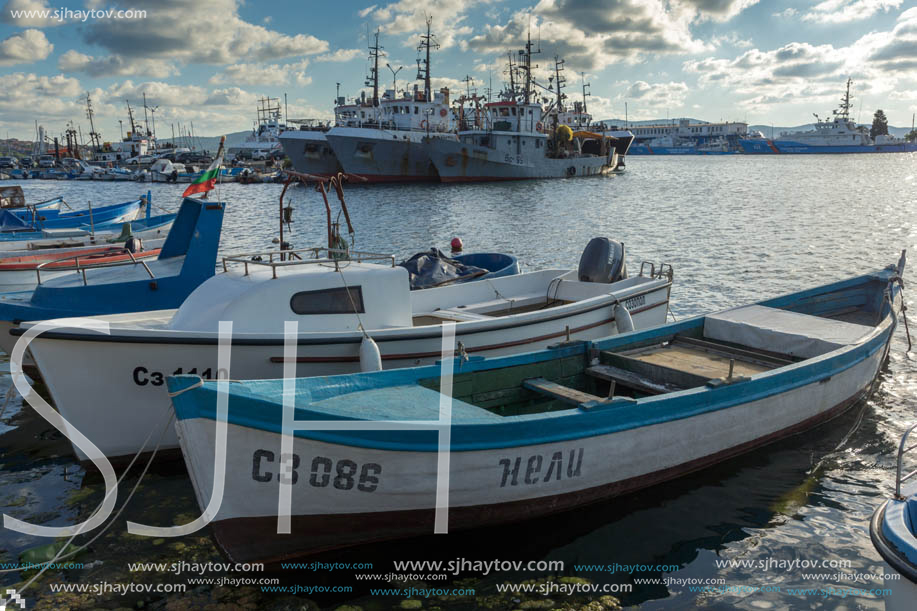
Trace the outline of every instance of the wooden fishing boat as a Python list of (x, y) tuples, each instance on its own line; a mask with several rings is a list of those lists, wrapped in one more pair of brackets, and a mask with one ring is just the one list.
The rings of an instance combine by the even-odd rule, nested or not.
[[(128, 460), (141, 449), (150, 429), (159, 428), (169, 418), (170, 408), (163, 394), (165, 376), (188, 371), (212, 378), (217, 370), (218, 322), (233, 322), (235, 378), (264, 379), (281, 377), (285, 361), (283, 349), (285, 323), (298, 323), (297, 376), (329, 375), (367, 370), (363, 349), (367, 334), (377, 347), (378, 367), (388, 369), (431, 364), (441, 357), (441, 324), (455, 321), (458, 353), (493, 357), (538, 349), (561, 340), (605, 337), (624, 329), (651, 327), (665, 323), (673, 274), (670, 266), (643, 265), (639, 274), (627, 277), (623, 245), (599, 237), (589, 244), (614, 249), (614, 260), (606, 259), (611, 250), (587, 246), (578, 269), (549, 269), (411, 291), (408, 270), (395, 264), (394, 256), (352, 251), (342, 261), (343, 252), (322, 247), (300, 251), (249, 253), (225, 257), (222, 272), (202, 284), (174, 311), (150, 311), (99, 318), (109, 323), (109, 335), (90, 332), (61, 320), (30, 343), (30, 350), (59, 412), (112, 460)], [(162, 438), (162, 448), (178, 450), (178, 436), (169, 428)], [(0, 320), (8, 319), (5, 305), (0, 296)], [(30, 321), (46, 318), (15, 314), (19, 320)], [(13, 334), (20, 334), (33, 323), (26, 322)], [(87, 456), (74, 445), (79, 460)], [(74, 369), (74, 358), (83, 365)]]
[(911, 611), (917, 603), (917, 481), (906, 483), (917, 476), (917, 469), (907, 473), (903, 472), (904, 460), (907, 453), (917, 449), (917, 445), (908, 445), (908, 441), (917, 430), (917, 425), (913, 425), (906, 431), (899, 444), (894, 495), (875, 510), (870, 523), (870, 536), (875, 549), (901, 579), (895, 580), (886, 579), (885, 588), (891, 589), (891, 594), (885, 594), (885, 607), (887, 611)]
[[(840, 414), (867, 395), (887, 355), (901, 306), (900, 283), (904, 256), (895, 267), (847, 280), (684, 321), (595, 341), (563, 343), (546, 350), (496, 359), (451, 358), (451, 402), (440, 395), (442, 366), (288, 381), (296, 409), (285, 418), (282, 401), (285, 380), (229, 382), (226, 470), (215, 471), (217, 383), (188, 375), (167, 378), (183, 452), (201, 508), (208, 505), (217, 472), (225, 474), (225, 489), (211, 528), (218, 543), (234, 561), (271, 561), (368, 542), (432, 533), (436, 523), (455, 530), (522, 520), (566, 510), (669, 480), (806, 429)], [(279, 481), (291, 483), (291, 534), (278, 534)], [(292, 431), (292, 455), (281, 461), (282, 431)]]

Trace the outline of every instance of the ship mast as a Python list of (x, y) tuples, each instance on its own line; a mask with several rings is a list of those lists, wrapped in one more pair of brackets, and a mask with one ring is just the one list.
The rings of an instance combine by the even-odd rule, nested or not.
[(430, 55), (431, 49), (440, 49), (439, 43), (435, 40), (435, 36), (431, 34), (432, 15), (426, 18), (426, 34), (421, 36), (421, 41), (417, 48), (418, 52), (425, 51), (425, 60), (417, 59), (418, 70), (417, 79), (424, 79), (424, 101), (428, 102), (432, 101), (430, 65)]
[(375, 108), (379, 106), (379, 60), (383, 47), (379, 47), (379, 39), (380, 31), (378, 27), (374, 35), (374, 44), (369, 47), (369, 58), (372, 63), (370, 70), (370, 74), (367, 78), (365, 83), (367, 86), (371, 84), (373, 88), (372, 104)]
[(520, 50), (519, 54), (522, 58), (523, 62), (520, 68), (524, 73), (525, 77), (524, 84), (524, 103), (527, 105), (531, 103), (532, 85), (531, 69), (532, 71), (531, 58), (533, 54), (540, 53), (540, 49), (536, 51), (532, 51), (531, 31), (529, 27), (526, 44), (524, 50)]
[(128, 100), (126, 100), (126, 103), (129, 116), (129, 123), (131, 131), (131, 138), (136, 134), (137, 126), (134, 120), (132, 109)]
[(148, 112), (148, 105), (147, 105), (145, 92), (143, 92), (143, 103), (145, 120), (145, 124), (146, 136), (149, 137), (151, 136), (151, 133), (149, 125)]
[(849, 119), (849, 112), (852, 106), (851, 100), (852, 98), (850, 91), (851, 86), (853, 82), (851, 78), (848, 78), (846, 86), (846, 92), (838, 109), (834, 111), (835, 115), (846, 120)]
[(509, 65), (508, 69), (510, 81), (510, 87), (509, 91), (510, 95), (510, 101), (515, 101), (516, 97), (516, 93), (515, 76), (516, 67), (513, 62), (513, 56), (512, 52), (508, 52), (508, 63)]
[(101, 148), (101, 137), (94, 127), (94, 115), (89, 92), (87, 92), (86, 97), (87, 117), (90, 122), (90, 130), (89, 134), (91, 147), (92, 145), (97, 153)]
[(560, 59), (555, 55), (555, 78), (557, 102), (557, 112), (559, 113), (564, 111), (563, 100), (566, 96), (562, 93), (562, 89), (567, 79), (561, 75), (565, 61), (564, 59)]
[(587, 115), (587, 104), (586, 100), (587, 96), (591, 95), (591, 93), (587, 92), (587, 87), (591, 87), (591, 84), (585, 82), (585, 76), (584, 72), (581, 72), (582, 85), (583, 95), (583, 113)]

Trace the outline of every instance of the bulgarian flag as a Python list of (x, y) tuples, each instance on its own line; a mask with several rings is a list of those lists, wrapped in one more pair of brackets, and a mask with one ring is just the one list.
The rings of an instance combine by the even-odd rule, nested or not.
[(225, 136), (222, 136), (220, 142), (218, 152), (216, 157), (207, 170), (203, 172), (198, 178), (194, 180), (184, 192), (182, 197), (187, 197), (193, 194), (200, 193), (206, 193), (214, 189), (219, 175), (223, 159), (224, 150)]

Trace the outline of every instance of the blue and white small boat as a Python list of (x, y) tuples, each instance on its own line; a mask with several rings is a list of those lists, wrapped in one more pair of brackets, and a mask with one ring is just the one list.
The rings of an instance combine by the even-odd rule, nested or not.
[(146, 201), (143, 197), (131, 201), (102, 207), (91, 210), (84, 209), (61, 213), (59, 209), (36, 210), (30, 209), (4, 210), (0, 212), (0, 230), (7, 233), (13, 233), (32, 232), (53, 229), (70, 229), (130, 221), (136, 218), (146, 205)]
[(876, 509), (870, 523), (870, 536), (876, 550), (900, 578), (894, 581), (886, 580), (884, 588), (892, 590), (885, 597), (885, 608), (889, 611), (912, 611), (917, 605), (917, 481), (905, 483), (917, 476), (917, 469), (907, 473), (903, 473), (904, 458), (907, 453), (917, 448), (917, 444), (908, 446), (908, 439), (913, 437), (917, 431), (917, 423), (908, 429), (900, 441), (898, 454), (894, 496)]
[(21, 322), (57, 318), (168, 309), (178, 307), (194, 289), (213, 275), (225, 204), (185, 197), (157, 259), (149, 262), (140, 261), (79, 272), (42, 282), (32, 291), (0, 293), (0, 347), (10, 354), (17, 338), (10, 336), (9, 330)]
[[(566, 342), (546, 350), (495, 359), (458, 358), (427, 367), (316, 378), (229, 382), (227, 428), (215, 427), (219, 383), (191, 375), (167, 378), (182, 450), (200, 506), (207, 508), (213, 489), (224, 490), (211, 527), (218, 543), (232, 560), (270, 562), (329, 549), (429, 533), (447, 524), (450, 530), (513, 522), (571, 509), (678, 477), (807, 429), (842, 413), (868, 394), (886, 357), (901, 308), (900, 278), (905, 262), (904, 254), (897, 264), (873, 273), (714, 314), (594, 341)], [(278, 534), (279, 482), (291, 485), (290, 534)], [(227, 463), (215, 469), (215, 449), (225, 435)], [(292, 397), (291, 411), (284, 415), (283, 396)], [(444, 378), (452, 385), (445, 397), (439, 393)], [(291, 434), (290, 447), (281, 451), (285, 431)], [(225, 489), (216, 482), (215, 473), (225, 474)]]

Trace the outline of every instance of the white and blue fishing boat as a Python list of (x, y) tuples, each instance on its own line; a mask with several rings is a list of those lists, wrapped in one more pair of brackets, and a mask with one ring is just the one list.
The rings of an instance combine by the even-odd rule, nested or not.
[(37, 234), (48, 230), (93, 228), (95, 226), (103, 227), (107, 224), (128, 222), (136, 219), (146, 205), (146, 198), (140, 198), (131, 201), (99, 208), (62, 212), (58, 209), (46, 209), (40, 210), (28, 209), (6, 210), (0, 211), (0, 229), (3, 233), (0, 239), (20, 240), (25, 233)]
[(917, 449), (917, 444), (908, 446), (909, 441), (917, 431), (917, 423), (908, 429), (900, 441), (897, 459), (895, 489), (894, 496), (877, 508), (872, 517), (870, 525), (870, 534), (873, 545), (880, 555), (900, 578), (894, 581), (886, 579), (885, 588), (892, 592), (885, 596), (886, 611), (911, 611), (917, 604), (917, 481), (907, 482), (917, 476), (917, 470), (903, 473), (904, 460), (907, 453)]
[[(270, 562), (323, 550), (429, 533), (448, 525), (449, 531), (517, 521), (571, 509), (672, 479), (804, 430), (837, 416), (868, 394), (886, 357), (901, 308), (900, 280), (905, 258), (897, 264), (873, 273), (713, 314), (595, 341), (567, 342), (546, 350), (492, 359), (458, 358), (428, 367), (286, 381), (293, 404), (285, 420), (283, 404), (284, 380), (227, 382), (227, 426), (215, 426), (220, 383), (186, 375), (167, 378), (182, 449), (200, 506), (207, 507), (219, 473), (225, 475), (225, 488), (211, 525), (218, 543), (233, 560)], [(290, 534), (278, 534), (279, 482), (291, 484)], [(227, 464), (215, 469), (215, 448), (225, 434)], [(285, 458), (281, 457), (282, 432), (295, 430)], [(452, 388), (440, 395), (444, 378)]]
[(157, 258), (152, 261), (137, 260), (90, 270), (79, 269), (70, 274), (45, 281), (39, 280), (35, 290), (0, 293), (0, 347), (10, 354), (17, 339), (9, 335), (9, 330), (23, 321), (33, 321), (57, 318), (168, 309), (178, 307), (194, 289), (213, 275), (225, 204), (185, 198)]
[(135, 237), (142, 240), (161, 240), (166, 237), (177, 215), (172, 212), (133, 220), (126, 223), (114, 222), (82, 228), (54, 230), (48, 230), (37, 233), (18, 234), (16, 240), (0, 240), (0, 258), (38, 254), (51, 248), (58, 253), (75, 252), (86, 247), (109, 244), (123, 244), (128, 238)]

